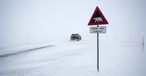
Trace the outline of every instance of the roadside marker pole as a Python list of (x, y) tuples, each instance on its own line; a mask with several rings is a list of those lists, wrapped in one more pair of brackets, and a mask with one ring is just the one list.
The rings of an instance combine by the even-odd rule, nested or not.
[(142, 53), (144, 50), (144, 37), (142, 37)]
[(129, 41), (128, 39), (129, 43), (131, 39), (131, 33), (129, 36)]

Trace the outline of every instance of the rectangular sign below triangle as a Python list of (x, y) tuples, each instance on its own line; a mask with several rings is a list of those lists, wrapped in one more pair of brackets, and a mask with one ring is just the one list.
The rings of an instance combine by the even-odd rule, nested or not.
[(108, 22), (98, 7), (97, 6), (88, 24), (88, 26), (95, 25), (99, 25), (108, 24)]
[(90, 33), (106, 33), (106, 26), (97, 26), (95, 27), (90, 27)]

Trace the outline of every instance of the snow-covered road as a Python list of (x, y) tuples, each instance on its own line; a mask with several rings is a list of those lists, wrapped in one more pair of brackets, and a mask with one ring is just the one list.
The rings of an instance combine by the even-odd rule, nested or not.
[[(107, 42), (100, 39), (100, 72), (97, 72), (97, 68), (96, 67), (97, 63), (96, 58), (96, 34), (91, 37), (85, 36), (83, 40), (78, 42), (74, 41), (74, 42), (69, 41), (65, 41), (53, 44), (53, 46), (52, 47), (48, 47), (27, 52), (0, 58), (0, 76), (145, 76), (146, 74), (146, 49), (142, 52), (140, 44), (137, 44), (130, 42), (113, 41)], [(18, 47), (20, 52), (20, 48), (23, 49), (27, 49), (23, 47)], [(14, 52), (17, 49), (15, 48)], [(29, 48), (33, 48), (31, 47), (29, 46)]]

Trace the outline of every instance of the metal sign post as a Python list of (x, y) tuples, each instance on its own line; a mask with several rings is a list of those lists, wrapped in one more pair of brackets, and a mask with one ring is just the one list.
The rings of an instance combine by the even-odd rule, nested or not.
[(97, 33), (97, 69), (99, 73), (99, 33)]
[(98, 26), (98, 25), (95, 27), (90, 27), (90, 33), (97, 33), (97, 69), (99, 73), (99, 33), (106, 33), (106, 26)]
[(90, 27), (90, 33), (97, 33), (97, 69), (99, 73), (99, 33), (106, 33), (106, 26), (98, 26), (98, 25), (95, 27)]

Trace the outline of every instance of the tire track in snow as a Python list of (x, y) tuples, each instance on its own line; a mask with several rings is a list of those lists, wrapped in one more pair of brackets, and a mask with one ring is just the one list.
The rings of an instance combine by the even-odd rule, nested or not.
[(28, 52), (37, 50), (45, 48), (55, 46), (53, 45), (47, 45), (49, 46), (45, 46), (34, 48), (30, 49), (17, 52), (13, 53), (11, 53), (0, 55), (0, 58), (2, 58), (14, 55), (20, 54)]

